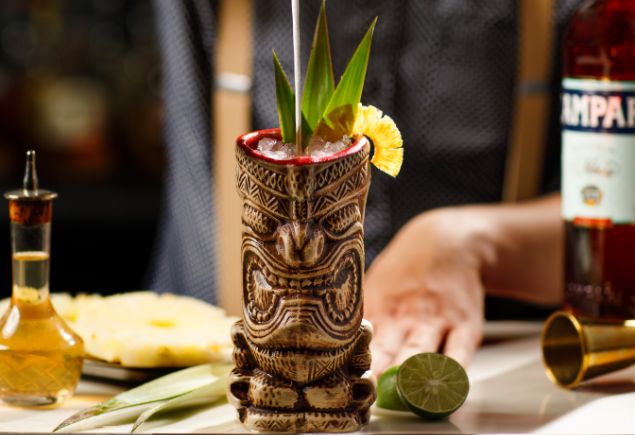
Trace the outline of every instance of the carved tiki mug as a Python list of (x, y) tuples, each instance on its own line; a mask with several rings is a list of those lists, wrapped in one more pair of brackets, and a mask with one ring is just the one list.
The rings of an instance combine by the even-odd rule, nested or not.
[(363, 320), (362, 278), (364, 265), (363, 218), (370, 180), (369, 143), (364, 137), (347, 150), (314, 163), (306, 156), (283, 162), (268, 159), (253, 150), (262, 137), (279, 137), (279, 131), (275, 129), (251, 133), (238, 139), (237, 154), (237, 183), (243, 206), (242, 260), (243, 318), (234, 325), (232, 332), (235, 368), (230, 376), (228, 398), (238, 410), (240, 421), (249, 429), (262, 431), (329, 432), (355, 431), (369, 420), (369, 409), (375, 398), (374, 384), (369, 378), (371, 357), (369, 348), (372, 332), (370, 324)]

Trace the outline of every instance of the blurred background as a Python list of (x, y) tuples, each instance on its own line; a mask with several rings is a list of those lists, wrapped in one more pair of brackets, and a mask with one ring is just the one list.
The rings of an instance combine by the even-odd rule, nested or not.
[[(0, 185), (2, 192), (20, 187), (24, 169), (25, 150), (36, 149), (38, 156), (38, 169), (41, 187), (57, 191), (59, 196), (54, 205), (52, 239), (51, 290), (57, 292), (100, 292), (106, 294), (141, 288), (153, 243), (161, 196), (161, 180), (164, 164), (164, 152), (162, 142), (159, 56), (151, 2), (147, 0), (1, 0), (0, 5)], [(5, 201), (0, 217), (0, 298), (10, 296), (11, 279), (8, 209)]]

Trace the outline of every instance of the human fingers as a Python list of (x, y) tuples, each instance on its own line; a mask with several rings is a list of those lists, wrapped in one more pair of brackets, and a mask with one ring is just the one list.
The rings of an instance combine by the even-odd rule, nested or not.
[(365, 319), (370, 321), (373, 329), (373, 337), (369, 345), (371, 354), (372, 355), (371, 366), (372, 371), (377, 375), (381, 373), (379, 369), (386, 367), (392, 357), (384, 350), (382, 346), (377, 344), (376, 341), (378, 335), (378, 331), (382, 328), (382, 317), (369, 319), (365, 312)]
[(450, 330), (447, 337), (444, 352), (447, 356), (451, 357), (465, 367), (469, 364), (473, 356), (481, 341), (483, 333), (483, 322), (482, 318), (474, 318), (459, 325)]
[(440, 319), (430, 319), (423, 321), (411, 317), (410, 328), (401, 348), (392, 362), (392, 365), (400, 364), (408, 358), (416, 354), (424, 352), (436, 352), (438, 351), (444, 335), (447, 329), (447, 323)]
[(408, 332), (409, 327), (409, 323), (403, 319), (395, 319), (392, 317), (383, 317), (377, 321), (373, 326), (374, 330), (374, 336), (370, 346), (372, 357), (372, 369), (376, 374), (380, 374), (388, 368), (389, 368), (395, 359), (396, 354), (405, 338)]

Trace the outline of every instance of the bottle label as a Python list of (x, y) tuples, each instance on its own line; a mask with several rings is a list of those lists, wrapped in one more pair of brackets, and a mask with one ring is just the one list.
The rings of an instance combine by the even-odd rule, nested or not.
[(629, 224), (635, 222), (635, 82), (591, 80), (566, 78), (562, 84), (562, 218), (583, 226), (603, 227), (615, 224)]

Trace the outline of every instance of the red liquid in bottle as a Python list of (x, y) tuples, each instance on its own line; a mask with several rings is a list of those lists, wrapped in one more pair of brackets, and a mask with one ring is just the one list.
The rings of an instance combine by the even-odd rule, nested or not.
[(571, 20), (564, 43), (563, 118), (563, 215), (565, 222), (565, 307), (580, 317), (610, 319), (635, 318), (635, 71), (635, 0), (598, 0), (585, 3)]

